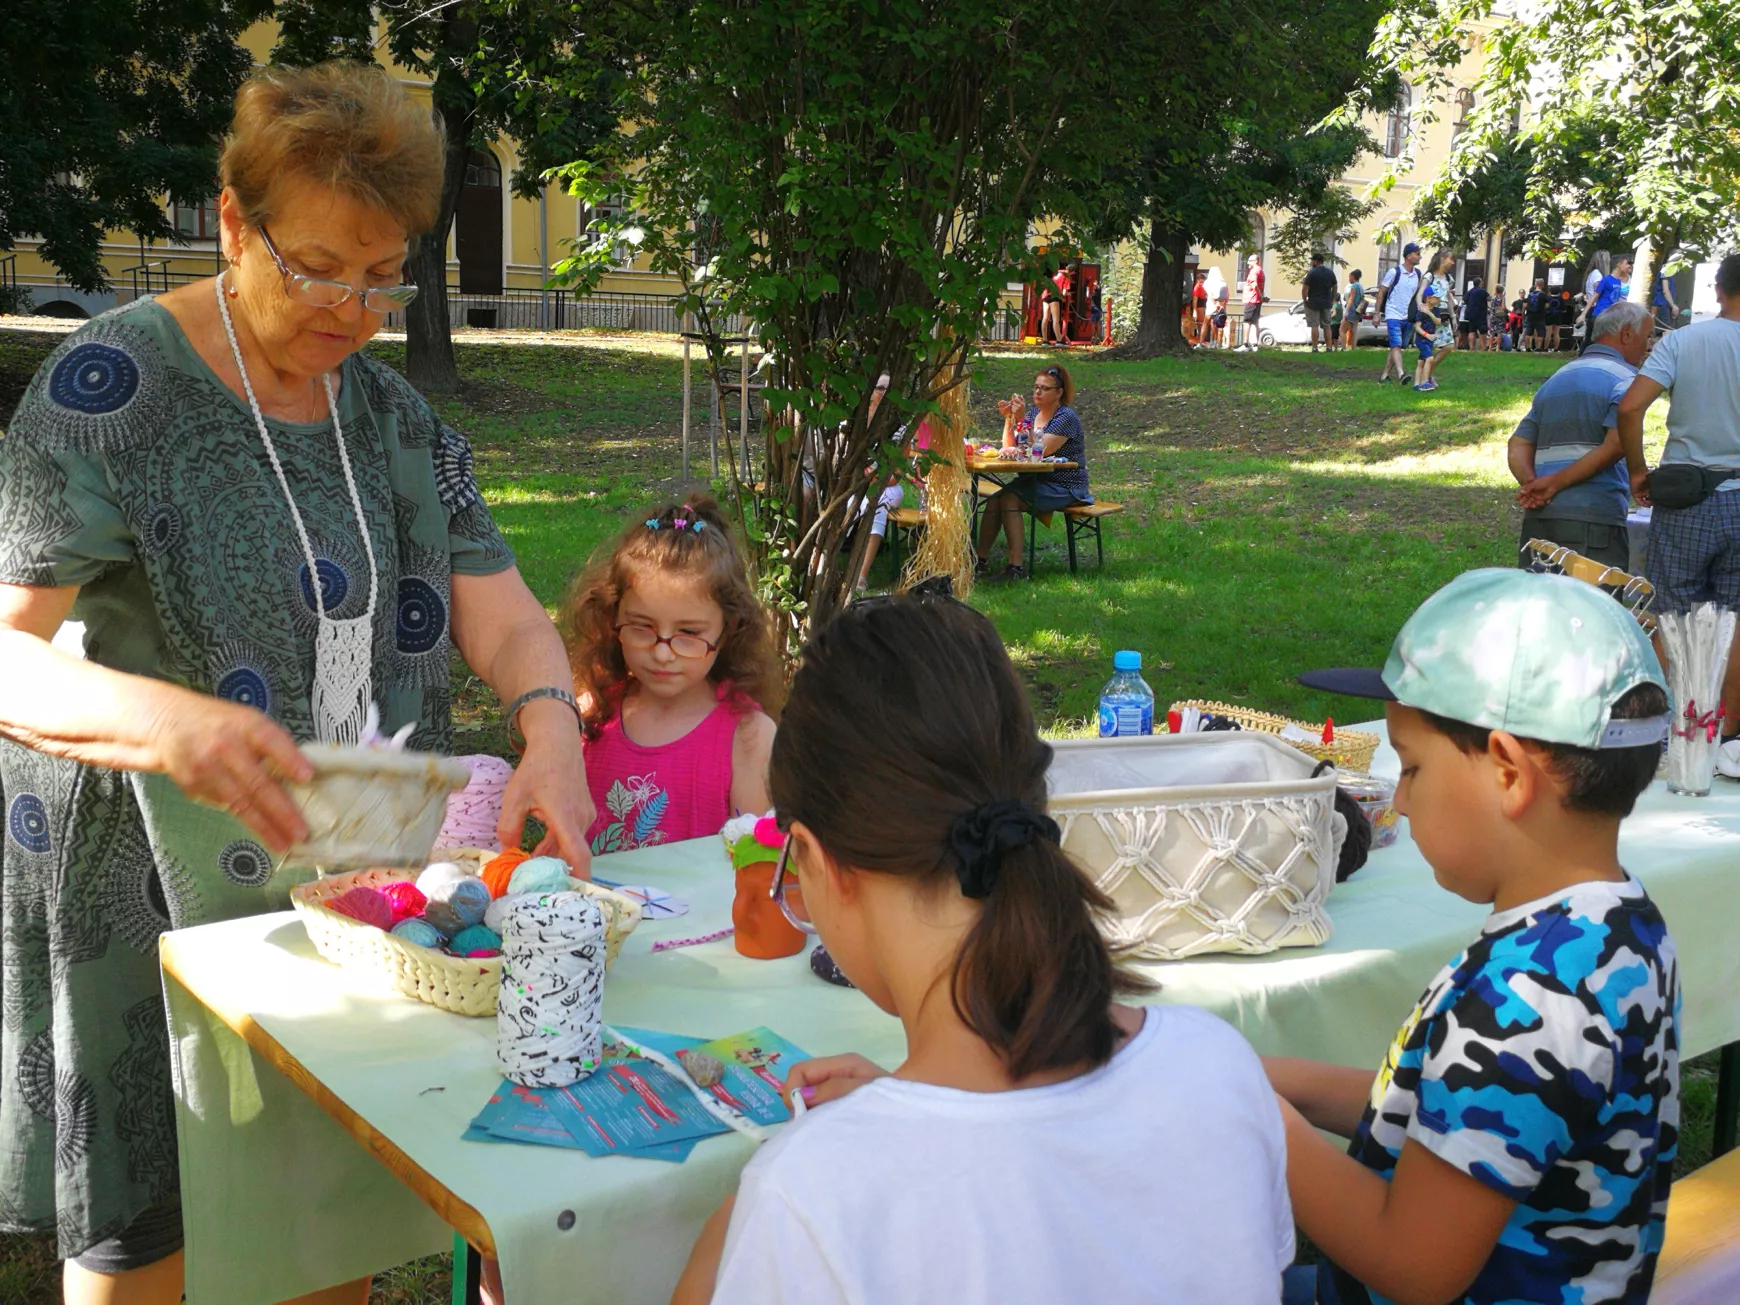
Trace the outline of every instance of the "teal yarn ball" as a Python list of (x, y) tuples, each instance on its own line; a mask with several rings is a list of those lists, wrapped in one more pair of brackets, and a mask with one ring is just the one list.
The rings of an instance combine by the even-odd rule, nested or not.
[(449, 938), (472, 926), (481, 924), (491, 901), (489, 891), (480, 878), (466, 877), (455, 881), (440, 884), (430, 896), (423, 917)]
[(482, 924), (468, 927), (457, 934), (449, 941), (448, 948), (454, 955), (467, 956), (479, 951), (499, 951), (501, 947), (501, 939), (499, 935)]
[(569, 866), (564, 860), (550, 856), (532, 857), (516, 867), (510, 879), (508, 893), (515, 894), (562, 892), (569, 890)]
[(401, 921), (390, 930), (393, 935), (408, 943), (421, 947), (436, 948), (442, 943), (442, 936), (438, 930), (424, 919), (413, 917)]

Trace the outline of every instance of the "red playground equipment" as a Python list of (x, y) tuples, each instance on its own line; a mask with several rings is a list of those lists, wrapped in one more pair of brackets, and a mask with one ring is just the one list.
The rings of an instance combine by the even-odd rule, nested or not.
[(1061, 305), (1062, 344), (1073, 345), (1110, 344), (1110, 304), (1101, 302), (1100, 265), (1075, 260), (1059, 269), (1049, 280), (1024, 286), (1023, 292), (1021, 337), (1028, 343), (1053, 343), (1054, 328), (1047, 320), (1047, 306), (1053, 301)]

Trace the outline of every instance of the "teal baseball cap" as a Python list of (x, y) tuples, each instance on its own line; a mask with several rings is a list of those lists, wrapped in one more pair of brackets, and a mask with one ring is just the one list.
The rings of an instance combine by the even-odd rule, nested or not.
[(1482, 728), (1503, 730), (1521, 738), (1593, 749), (1627, 748), (1658, 743), (1667, 735), (1671, 714), (1632, 720), (1613, 720), (1613, 704), (1637, 686), (1652, 683), (1666, 692), (1665, 676), (1649, 639), (1630, 613), (1602, 590), (1570, 577), (1494, 568), (1465, 572), (1426, 599), (1401, 628), (1382, 671), (1350, 668), (1309, 672), (1298, 677), (1302, 684), (1332, 692), (1388, 700)]

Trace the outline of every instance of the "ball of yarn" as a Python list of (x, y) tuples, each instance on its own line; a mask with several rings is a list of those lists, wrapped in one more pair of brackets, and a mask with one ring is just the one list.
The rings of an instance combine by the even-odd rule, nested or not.
[(348, 917), (384, 930), (390, 930), (396, 921), (391, 906), (381, 892), (369, 887), (358, 885), (326, 903), (333, 910)]
[(481, 876), (493, 898), (499, 898), (509, 893), (509, 883), (515, 869), (526, 861), (532, 859), (530, 854), (516, 848), (501, 852), (482, 866)]
[(499, 952), (501, 944), (500, 935), (481, 924), (477, 924), (466, 928), (455, 934), (448, 944), (451, 951), (455, 954), (468, 957), (483, 953), (492, 955)]
[(391, 933), (406, 942), (420, 947), (433, 948), (438, 947), (442, 941), (442, 936), (436, 928), (425, 920), (418, 918), (408, 918), (400, 921), (392, 927)]
[(496, 834), (506, 788), (513, 775), (513, 768), (500, 758), (480, 753), (456, 758), (470, 766), (471, 777), (464, 789), (449, 796), (446, 805), (446, 813), (436, 846), (493, 848), (499, 846)]
[(386, 885), (379, 891), (392, 910), (395, 921), (400, 921), (421, 915), (426, 905), (426, 896), (411, 881), (397, 881)]
[(440, 885), (430, 897), (423, 917), (449, 938), (474, 925), (481, 924), (491, 899), (481, 880), (473, 877), (463, 877), (456, 881)]
[(569, 866), (564, 860), (550, 856), (542, 856), (528, 859), (515, 869), (510, 879), (508, 892), (516, 894), (562, 892), (568, 890)]
[(437, 890), (441, 885), (454, 882), (460, 879), (470, 877), (463, 868), (452, 862), (437, 862), (429, 865), (420, 873), (416, 881), (416, 887), (429, 899), (434, 899)]
[(526, 895), (508, 893), (492, 901), (486, 911), (483, 923), (487, 928), (499, 935), (504, 932), (504, 922), (509, 911), (518, 903), (524, 899)]

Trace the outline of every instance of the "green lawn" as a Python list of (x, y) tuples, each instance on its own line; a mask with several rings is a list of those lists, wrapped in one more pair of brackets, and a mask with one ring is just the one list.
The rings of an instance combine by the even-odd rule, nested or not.
[[(1138, 648), (1160, 702), (1203, 696), (1319, 718), (1351, 709), (1297, 687), (1292, 677), (1313, 665), (1379, 665), (1399, 624), (1427, 593), (1469, 566), (1513, 564), (1518, 523), (1502, 449), (1511, 429), (1556, 361), (1518, 355), (1452, 355), (1440, 368), (1441, 389), (1430, 396), (1374, 382), (1383, 355), (1368, 349), (1320, 357), (1292, 351), (1123, 363), (1071, 357), (1096, 496), (1128, 505), (1106, 528), (1107, 565), (1070, 578), (1055, 530), (1043, 538), (1035, 581), (979, 587), (972, 601), (992, 616), (1030, 687), (1042, 727), (1063, 732), (1084, 728), (1117, 648)], [(474, 441), (478, 478), (533, 590), (550, 606), (590, 551), (649, 503), (680, 491), (681, 360), (674, 343), (654, 338), (579, 336), (557, 345), (491, 344), (470, 333), (459, 349), (464, 393), (436, 406)], [(52, 1260), (41, 1241), (0, 1237), (0, 1301), (54, 1301)], [(986, 438), (996, 427), (994, 398), (1027, 389), (1044, 353), (996, 353), (975, 376), (974, 413)], [(1684, 1170), (1708, 1158), (1714, 1095), (1713, 1056), (1685, 1066)], [(0, 331), (0, 420), (5, 420), (30, 373), (59, 337)], [(462, 749), (500, 750), (493, 698), (456, 663)], [(422, 1305), (446, 1300), (445, 1268), (426, 1260), (377, 1283), (377, 1301)], [(693, 470), (706, 472), (704, 406), (697, 404)], [(402, 363), (401, 346), (374, 347), (389, 362)]]

